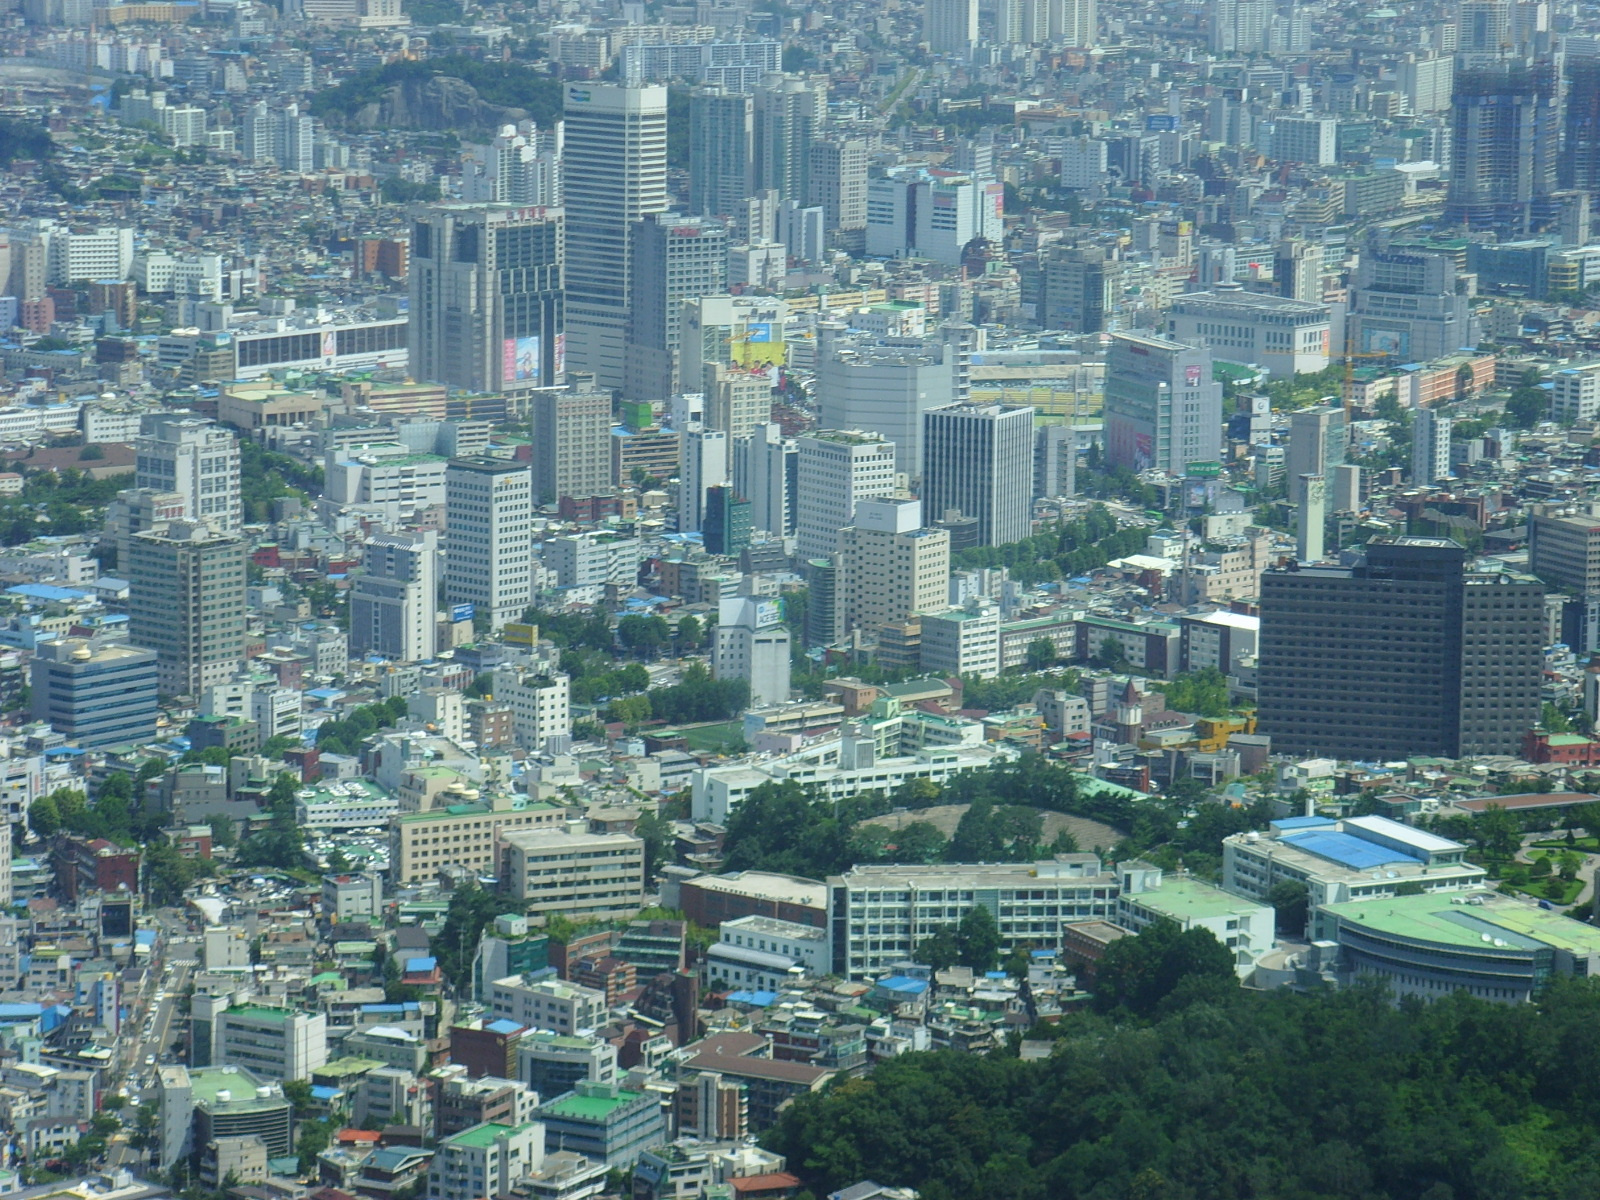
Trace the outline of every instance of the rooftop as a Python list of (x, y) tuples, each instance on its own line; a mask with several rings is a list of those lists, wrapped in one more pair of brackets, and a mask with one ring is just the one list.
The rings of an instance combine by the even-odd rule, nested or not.
[(615, 1094), (585, 1095), (578, 1092), (570, 1092), (541, 1106), (539, 1111), (542, 1116), (588, 1121), (605, 1121), (615, 1110), (643, 1098), (643, 1093), (618, 1089)]
[(1263, 908), (1259, 902), (1235, 895), (1191, 877), (1165, 876), (1159, 889), (1124, 896), (1129, 903), (1144, 907), (1169, 917), (1181, 924), (1192, 921), (1255, 913)]
[(1528, 952), (1547, 947), (1582, 955), (1600, 954), (1600, 929), (1531, 903), (1489, 891), (1351, 901), (1325, 906), (1322, 910), (1350, 923), (1401, 937), (1462, 948), (1494, 947)]
[(537, 1123), (530, 1123), (518, 1126), (495, 1123), (484, 1123), (445, 1138), (445, 1143), (450, 1146), (486, 1149), (493, 1146), (497, 1139), (508, 1136), (514, 1136), (533, 1127)]

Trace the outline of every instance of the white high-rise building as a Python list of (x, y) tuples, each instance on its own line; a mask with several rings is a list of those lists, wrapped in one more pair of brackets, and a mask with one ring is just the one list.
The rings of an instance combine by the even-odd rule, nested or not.
[(779, 602), (769, 598), (735, 597), (720, 601), (717, 627), (714, 636), (712, 665), (714, 677), (720, 680), (743, 678), (750, 684), (750, 707), (786, 704), (790, 697), (790, 665), (791, 635), (783, 623)]
[(799, 555), (806, 558), (824, 557), (838, 550), (840, 530), (854, 523), (857, 504), (863, 499), (892, 495), (895, 483), (895, 445), (880, 435), (854, 430), (824, 430), (797, 439), (796, 531)]
[(451, 606), (469, 604), (495, 628), (519, 619), (532, 599), (532, 509), (531, 473), (526, 465), (487, 456), (471, 456), (450, 461), (446, 474), (446, 600)]
[(488, 144), (471, 146), (463, 163), (462, 199), (474, 203), (504, 203), (558, 208), (562, 202), (560, 167), (564, 126), (558, 121), (551, 130), (540, 130), (532, 120), (503, 126)]
[(925, 510), (937, 520), (953, 509), (978, 520), (978, 544), (997, 545), (1018, 541), (1031, 535), (1034, 446), (1034, 410), (1031, 406), (967, 403), (929, 411), (924, 418), (922, 497)]
[(566, 346), (571, 369), (593, 373), (599, 387), (621, 388), (625, 381), (624, 352), (630, 291), (630, 230), (645, 215), (667, 211), (668, 203), (666, 183), (667, 88), (658, 86), (628, 87), (574, 82), (565, 87), (564, 195), (567, 220), (567, 261), (581, 265), (566, 281)]
[(382, 533), (365, 542), (362, 572), (352, 583), (350, 591), (350, 650), (353, 655), (375, 653), (396, 661), (422, 661), (434, 656), (436, 641), (438, 532)]
[(522, 666), (508, 665), (496, 668), (493, 675), (494, 696), (511, 706), (514, 737), (519, 745), (533, 752), (562, 752), (566, 748), (562, 743), (571, 733), (570, 704), (570, 679), (566, 674)]
[(680, 451), (677, 517), (679, 532), (693, 532), (701, 529), (704, 521), (707, 488), (727, 486), (731, 481), (730, 440), (727, 432), (707, 428), (697, 423), (683, 432)]
[(924, 19), (924, 39), (933, 53), (969, 56), (978, 39), (978, 0), (927, 0)]
[(1210, 0), (1207, 6), (1211, 50), (1227, 54), (1244, 54), (1267, 49), (1275, 8), (1274, 0)]
[(48, 270), (50, 283), (66, 285), (110, 279), (127, 280), (132, 269), (134, 252), (134, 230), (130, 227), (107, 227), (80, 229), (59, 228), (51, 232), (48, 242)]
[(837, 322), (821, 322), (818, 327), (816, 396), (820, 410), (819, 426), (826, 429), (856, 429), (876, 433), (893, 442), (897, 455), (896, 468), (912, 478), (921, 474), (922, 421), (925, 413), (964, 399), (968, 360), (965, 341), (953, 335), (890, 339), (849, 333)]
[(218, 532), (232, 532), (242, 524), (242, 511), (239, 446), (235, 434), (211, 420), (186, 412), (148, 414), (141, 419), (140, 435), (136, 441), (136, 487), (183, 495), (185, 519), (205, 522)]
[(999, 0), (996, 11), (996, 41), (1009, 45), (1036, 45), (1046, 43), (1058, 43), (1075, 48), (1093, 48), (1097, 43), (1097, 0)]
[(780, 537), (791, 535), (795, 528), (795, 494), (797, 481), (798, 453), (796, 441), (783, 435), (781, 427), (773, 422), (756, 425), (750, 436), (734, 439), (733, 484), (736, 493), (751, 501), (751, 528)]
[(1449, 477), (1451, 473), (1450, 451), (1452, 420), (1428, 408), (1418, 408), (1412, 426), (1412, 483), (1422, 486), (1428, 486), (1439, 480)]
[(1212, 355), (1208, 349), (1192, 347), (1163, 338), (1115, 334), (1107, 358), (1104, 407), (1106, 449), (1108, 461), (1135, 471), (1158, 469), (1183, 477), (1190, 463), (1219, 461), (1221, 455), (1222, 387), (1212, 376)]

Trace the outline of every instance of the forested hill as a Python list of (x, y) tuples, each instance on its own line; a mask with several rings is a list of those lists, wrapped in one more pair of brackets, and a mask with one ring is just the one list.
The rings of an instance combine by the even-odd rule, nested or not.
[(1375, 990), (1313, 996), (1244, 993), (1213, 979), (1197, 989), (1181, 986), (1147, 1019), (1130, 1014), (1073, 1016), (1063, 1024), (1054, 1056), (1042, 1062), (941, 1052), (905, 1056), (821, 1096), (801, 1098), (767, 1138), (817, 1197), (863, 1178), (918, 1189), (925, 1200), (1589, 1200), (1600, 1193), (1600, 982), (1562, 983), (1535, 1006), (1503, 1006), (1462, 998), (1395, 1006)]

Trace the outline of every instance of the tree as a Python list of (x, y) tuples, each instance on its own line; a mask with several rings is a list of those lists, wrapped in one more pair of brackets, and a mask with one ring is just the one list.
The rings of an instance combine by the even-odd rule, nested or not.
[(955, 965), (960, 957), (960, 946), (955, 934), (955, 926), (943, 925), (917, 945), (914, 952), (916, 961), (936, 972), (946, 970)]
[(653, 880), (661, 867), (673, 860), (674, 836), (671, 824), (654, 812), (646, 811), (641, 815), (634, 828), (634, 835), (644, 842), (644, 878), (647, 885)]
[(1113, 635), (1107, 634), (1101, 643), (1093, 659), (1094, 665), (1108, 671), (1116, 671), (1122, 669), (1127, 663), (1126, 651), (1121, 641)]
[(1188, 995), (1224, 984), (1233, 989), (1237, 984), (1232, 954), (1205, 928), (1181, 929), (1174, 920), (1159, 918), (1133, 937), (1119, 939), (1109, 945), (1095, 968), (1095, 1006), (1102, 1011), (1121, 1009), (1140, 1015), (1152, 1015), (1160, 1005), (1182, 987)]
[(1309, 891), (1304, 881), (1284, 879), (1274, 885), (1269, 891), (1266, 898), (1268, 905), (1275, 910), (1277, 928), (1279, 932), (1299, 937), (1305, 934), (1309, 905)]
[(309, 1118), (313, 1104), (313, 1094), (312, 1085), (308, 1079), (283, 1080), (281, 1087), (285, 1098), (290, 1102), (295, 1120), (303, 1120)]
[(45, 795), (35, 800), (29, 807), (28, 814), (30, 827), (37, 836), (47, 840), (53, 837), (62, 827), (61, 813), (53, 795)]
[(267, 827), (244, 838), (238, 846), (237, 861), (242, 867), (263, 866), (287, 870), (304, 869), (310, 865), (310, 857), (305, 850), (304, 833), (297, 820), (295, 799), (298, 783), (293, 776), (281, 772), (268, 793), (266, 807), (270, 815)]
[(473, 959), (484, 930), (496, 916), (506, 911), (506, 901), (474, 884), (458, 886), (452, 893), (449, 906), (439, 934), (431, 943), (442, 974), (458, 990), (470, 985)]
[(985, 905), (979, 904), (969, 909), (963, 916), (957, 927), (955, 937), (958, 953), (957, 962), (979, 973), (994, 970), (998, 961), (1001, 941), (1000, 932), (992, 914)]
[(1054, 642), (1049, 638), (1041, 636), (1032, 640), (1027, 647), (1025, 658), (1026, 669), (1031, 672), (1038, 672), (1054, 665), (1059, 659)]
[(1514, 856), (1521, 843), (1521, 828), (1516, 818), (1501, 805), (1491, 804), (1472, 817), (1471, 837), (1485, 857), (1492, 859), (1509, 860)]
[(699, 647), (704, 636), (704, 632), (700, 620), (692, 615), (686, 615), (679, 619), (675, 628), (675, 635), (680, 648), (686, 650), (693, 650)]
[(1561, 734), (1570, 733), (1572, 728), (1570, 718), (1554, 703), (1546, 701), (1542, 707), (1540, 727), (1546, 732), (1552, 734)]
[(618, 622), (616, 631), (617, 639), (625, 647), (652, 659), (671, 641), (671, 631), (665, 618), (658, 615), (646, 616), (638, 614), (622, 616)]

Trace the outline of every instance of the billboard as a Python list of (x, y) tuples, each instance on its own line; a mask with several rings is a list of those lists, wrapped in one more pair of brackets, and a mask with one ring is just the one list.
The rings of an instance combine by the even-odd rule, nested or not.
[(540, 337), (534, 335), (503, 339), (502, 384), (520, 383), (539, 386), (541, 373)]
[(1363, 325), (1361, 332), (1362, 351), (1368, 355), (1385, 355), (1405, 359), (1409, 353), (1409, 333), (1402, 330), (1381, 329)]
[(475, 606), (469, 603), (453, 605), (451, 609), (451, 622), (472, 621), (475, 616)]
[(553, 373), (558, 383), (565, 373), (565, 331), (556, 334), (554, 341), (554, 352)]

